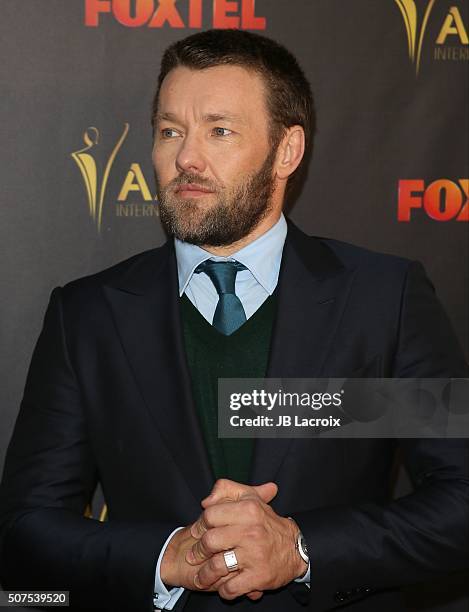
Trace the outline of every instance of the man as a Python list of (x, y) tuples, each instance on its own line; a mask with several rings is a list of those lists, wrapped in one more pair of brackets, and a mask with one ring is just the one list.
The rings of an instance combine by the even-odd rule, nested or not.
[[(30, 368), (24, 398), (8, 454), (1, 494), (1, 577), (4, 588), (69, 589), (73, 607), (141, 611), (157, 608), (191, 611), (224, 609), (327, 610), (349, 603), (349, 610), (404, 610), (396, 588), (468, 566), (467, 523), (469, 504), (468, 445), (461, 441), (403, 439), (399, 444), (417, 491), (398, 501), (389, 500), (389, 481), (397, 440), (222, 440), (216, 436), (216, 386), (218, 377), (444, 377), (468, 375), (461, 350), (420, 264), (370, 252), (343, 243), (306, 236), (281, 215), (287, 187), (301, 167), (311, 143), (314, 117), (310, 88), (294, 57), (280, 45), (258, 35), (235, 31), (208, 31), (188, 37), (169, 48), (164, 55), (153, 111), (154, 155), (161, 219), (171, 237), (163, 247), (143, 253), (98, 274), (54, 290)], [(102, 523), (82, 517), (98, 480), (108, 505), (109, 521)]]

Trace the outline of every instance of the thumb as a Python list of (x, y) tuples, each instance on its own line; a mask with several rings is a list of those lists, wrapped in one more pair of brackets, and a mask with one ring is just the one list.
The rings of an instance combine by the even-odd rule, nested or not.
[(244, 495), (251, 491), (251, 487), (247, 485), (223, 478), (217, 480), (210, 494), (202, 500), (201, 504), (203, 508), (223, 502), (230, 501), (237, 501), (244, 493)]
[(272, 482), (254, 486), (250, 486), (226, 479), (219, 479), (215, 484), (210, 495), (201, 502), (202, 507), (205, 508), (222, 502), (231, 501), (237, 501), (241, 498), (254, 494), (261, 498), (264, 503), (269, 503), (276, 495), (278, 491), (277, 485)]
[(268, 482), (263, 484), (254, 486), (252, 488), (255, 492), (262, 500), (265, 503), (270, 503), (274, 499), (278, 492), (278, 486), (273, 482)]

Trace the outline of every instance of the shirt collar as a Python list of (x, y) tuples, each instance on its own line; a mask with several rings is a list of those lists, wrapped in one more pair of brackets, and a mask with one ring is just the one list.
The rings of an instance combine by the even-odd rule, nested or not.
[(245, 265), (257, 281), (271, 295), (277, 284), (283, 248), (287, 232), (287, 224), (283, 212), (276, 224), (255, 240), (228, 257), (216, 256), (198, 246), (174, 238), (178, 272), (179, 294), (182, 296), (197, 266), (208, 259), (212, 259), (216, 261), (228, 261), (234, 259)]

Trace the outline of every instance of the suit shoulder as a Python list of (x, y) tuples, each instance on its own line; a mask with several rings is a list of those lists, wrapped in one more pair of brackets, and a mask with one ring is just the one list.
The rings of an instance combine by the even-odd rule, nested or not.
[(370, 274), (385, 275), (392, 272), (401, 276), (405, 276), (409, 270), (416, 262), (407, 258), (376, 251), (360, 246), (328, 237), (307, 235), (289, 220), (289, 230), (292, 244), (296, 246), (304, 261), (309, 261), (310, 267), (317, 268), (315, 260), (323, 261), (323, 266), (331, 271), (342, 268), (353, 270), (361, 274)]
[(98, 272), (75, 279), (65, 284), (62, 288), (62, 294), (65, 299), (74, 299), (78, 294), (81, 298), (100, 292), (103, 285), (112, 284), (118, 279), (123, 277), (130, 276), (143, 268), (151, 267), (156, 268), (168, 251), (168, 243), (163, 244), (165, 245), (138, 253)]
[(317, 237), (323, 246), (331, 250), (336, 257), (344, 267), (351, 268), (366, 269), (370, 271), (383, 272), (393, 270), (402, 274), (406, 274), (410, 266), (416, 263), (416, 262), (408, 258), (382, 252), (376, 251), (349, 243), (329, 238)]

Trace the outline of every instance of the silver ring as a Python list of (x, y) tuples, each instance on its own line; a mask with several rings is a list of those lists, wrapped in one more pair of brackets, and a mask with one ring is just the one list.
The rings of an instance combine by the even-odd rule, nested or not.
[(229, 572), (237, 571), (239, 568), (237, 558), (235, 553), (232, 549), (223, 553), (226, 566)]

